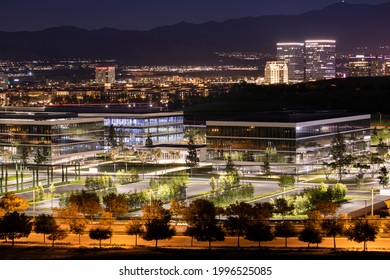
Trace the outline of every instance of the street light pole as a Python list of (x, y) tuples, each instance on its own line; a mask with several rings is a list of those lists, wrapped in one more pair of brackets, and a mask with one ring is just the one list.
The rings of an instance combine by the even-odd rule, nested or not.
[(371, 191), (371, 216), (373, 216), (374, 212), (374, 190), (372, 186)]

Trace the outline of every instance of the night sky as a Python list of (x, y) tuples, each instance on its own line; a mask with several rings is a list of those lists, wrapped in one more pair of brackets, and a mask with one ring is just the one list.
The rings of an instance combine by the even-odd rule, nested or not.
[[(11, 0), (7, 1), (3, 0), (0, 3), (0, 31), (30, 31), (43, 29), (56, 26), (74, 26), (89, 29), (98, 29), (104, 27), (110, 27), (129, 30), (148, 30), (155, 27), (174, 24), (183, 21), (194, 23), (201, 23), (213, 20), (218, 21), (249, 16), (273, 15), (278, 14), (298, 14), (315, 9), (320, 9), (326, 6), (338, 2), (334, 0)], [(383, 0), (348, 0), (347, 3), (358, 3), (377, 4), (389, 1)]]

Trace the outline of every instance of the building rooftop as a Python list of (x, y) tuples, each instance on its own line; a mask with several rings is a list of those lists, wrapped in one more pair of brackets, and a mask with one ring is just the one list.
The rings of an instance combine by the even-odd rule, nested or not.
[(365, 115), (365, 114), (354, 113), (343, 111), (274, 111), (270, 112), (260, 112), (246, 115), (232, 116), (232, 117), (215, 120), (216, 121), (223, 121), (262, 122), (294, 123), (305, 122), (337, 118), (350, 117), (354, 116)]
[(10, 112), (6, 111), (2, 111), (4, 112), (0, 112), (0, 120), (9, 119), (16, 120), (14, 119), (23, 120), (43, 120), (58, 119), (71, 118), (75, 118), (78, 116), (77, 113), (71, 112), (20, 112), (14, 111)]

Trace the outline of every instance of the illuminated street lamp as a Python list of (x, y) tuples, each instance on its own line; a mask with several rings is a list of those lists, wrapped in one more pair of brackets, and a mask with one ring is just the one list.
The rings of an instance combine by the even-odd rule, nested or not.
[(372, 186), (371, 191), (371, 216), (373, 216), (374, 212), (374, 189)]

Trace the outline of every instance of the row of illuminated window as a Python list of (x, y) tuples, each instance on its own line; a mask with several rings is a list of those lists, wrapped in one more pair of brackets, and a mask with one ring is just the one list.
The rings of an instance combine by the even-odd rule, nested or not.
[[(123, 135), (124, 137), (145, 136), (143, 135), (154, 134), (175, 133), (181, 133), (185, 130), (184, 129), (183, 125), (172, 125), (168, 126), (158, 127), (138, 128), (116, 128), (117, 137), (118, 136)], [(108, 133), (108, 131), (106, 128), (106, 133)]]
[(63, 155), (81, 153), (103, 150), (103, 147), (101, 142), (94, 142), (90, 143), (85, 143), (65, 146), (61, 147), (51, 149), (52, 157)]
[(30, 135), (37, 134), (43, 135), (58, 134), (78, 134), (87, 133), (90, 131), (103, 130), (103, 122), (89, 122), (87, 123), (77, 123), (62, 125), (34, 125), (12, 124), (0, 124), (0, 133), (3, 134), (13, 135), (22, 134), (26, 134)]
[(310, 126), (304, 126), (296, 128), (296, 138), (299, 138), (315, 136), (326, 134), (335, 134), (339, 132), (346, 132), (350, 131), (363, 130), (359, 132), (354, 132), (352, 137), (356, 137), (359, 135), (370, 135), (370, 119), (364, 119), (362, 120), (348, 121), (329, 124), (325, 124)]
[(296, 150), (296, 140), (276, 140), (254, 139), (221, 139), (207, 138), (207, 149), (222, 149), (226, 150), (235, 149), (263, 150), (272, 149), (288, 151), (292, 151)]
[(104, 139), (103, 131), (98, 132), (91, 132), (82, 134), (70, 135), (37, 136), (35, 135), (0, 135), (0, 143), (11, 145), (27, 144), (36, 145), (49, 145), (64, 144), (76, 142), (92, 141), (99, 140), (99, 141)]
[(211, 136), (234, 137), (257, 137), (278, 138), (295, 138), (295, 128), (289, 128), (267, 127), (243, 126), (207, 126), (206, 131), (207, 136)]
[(172, 117), (150, 118), (146, 119), (132, 118), (105, 118), (104, 123), (105, 126), (109, 126), (113, 125), (115, 127), (122, 126), (126, 127), (143, 126), (156, 126), (173, 123), (183, 123), (185, 117), (181, 116), (170, 116)]
[[(158, 136), (151, 137), (153, 144), (164, 143), (171, 143), (178, 142), (182, 140), (183, 140), (183, 134), (172, 134), (168, 135)], [(145, 140), (146, 142), (147, 137), (136, 137), (132, 138), (124, 138), (123, 142), (127, 145), (141, 145), (141, 146), (145, 145)]]

